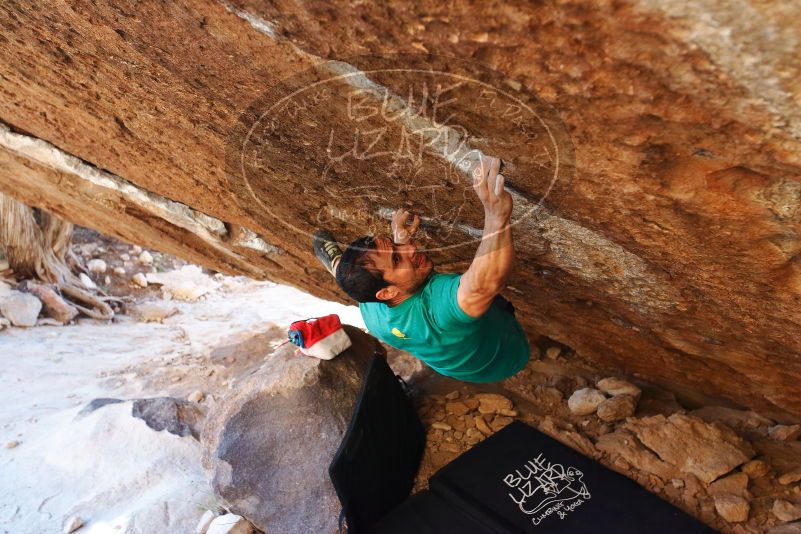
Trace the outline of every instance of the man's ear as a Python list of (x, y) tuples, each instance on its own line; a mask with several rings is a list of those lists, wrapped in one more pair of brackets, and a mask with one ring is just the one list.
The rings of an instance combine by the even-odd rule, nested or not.
[(376, 297), (380, 300), (384, 301), (386, 300), (390, 300), (396, 296), (399, 292), (399, 287), (392, 285), (383, 288), (376, 292)]

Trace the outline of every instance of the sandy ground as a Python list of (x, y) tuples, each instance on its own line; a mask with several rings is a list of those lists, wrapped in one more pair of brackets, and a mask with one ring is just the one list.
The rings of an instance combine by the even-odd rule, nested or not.
[(364, 327), (358, 309), (320, 300), (292, 288), (243, 278), (223, 278), (218, 289), (194, 303), (168, 302), (180, 312), (160, 323), (144, 323), (123, 315), (112, 325), (83, 319), (77, 325), (26, 329), (13, 328), (0, 331), (0, 390), (4, 391), (0, 411), (0, 444), (20, 443), (16, 447), (0, 449), (0, 532), (7, 534), (40, 534), (61, 532), (63, 520), (76, 513), (87, 523), (79, 532), (90, 534), (120, 533), (191, 532), (203, 511), (214, 504), (199, 463), (200, 447), (195, 440), (149, 429), (143, 421), (131, 417), (131, 402), (106, 406), (80, 418), (77, 413), (92, 399), (106, 397), (121, 399), (161, 396), (185, 397), (197, 389), (206, 395), (205, 404), (235, 385), (235, 379), (268, 354), (273, 346), (283, 340), (290, 321), (337, 312), (344, 322)]

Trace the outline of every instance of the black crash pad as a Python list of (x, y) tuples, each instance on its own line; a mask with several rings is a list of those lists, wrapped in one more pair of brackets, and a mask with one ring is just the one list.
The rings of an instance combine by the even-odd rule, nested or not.
[(523, 423), (514, 422), (443, 467), (429, 481), (429, 490), (409, 499), (382, 520), (374, 530), (374, 534), (463, 534), (518, 534), (544, 532), (551, 534), (605, 533), (626, 534), (705, 534), (716, 532), (630, 480)]

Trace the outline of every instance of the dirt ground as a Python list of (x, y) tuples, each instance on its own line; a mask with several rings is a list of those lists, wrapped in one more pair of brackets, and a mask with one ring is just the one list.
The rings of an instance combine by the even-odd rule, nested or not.
[[(516, 419), (533, 426), (611, 468), (635, 480), (644, 487), (722, 532), (737, 534), (762, 533), (782, 523), (773, 511), (776, 501), (801, 504), (801, 487), (796, 480), (782, 484), (780, 477), (801, 469), (801, 443), (795, 438), (786, 441), (772, 438), (771, 429), (778, 423), (742, 408), (694, 391), (673, 392), (630, 377), (617, 377), (630, 380), (641, 391), (634, 414), (614, 421), (603, 421), (595, 414), (575, 415), (568, 406), (568, 399), (578, 389), (596, 386), (599, 380), (611, 375), (595, 370), (573, 350), (546, 338), (533, 339), (534, 352), (528, 366), (513, 378), (491, 385), (466, 384), (434, 373), (410, 355), (387, 346), (389, 361), (395, 372), (408, 381), (427, 433), (427, 444), (414, 491), (425, 488), (432, 474), (463, 452)], [(107, 272), (91, 275), (102, 291), (121, 299), (114, 322), (136, 334), (130, 340), (94, 339), (69, 341), (73, 326), (43, 327), (41, 332), (58, 336), (66, 346), (94, 343), (109, 359), (95, 370), (98, 388), (110, 397), (131, 398), (144, 393), (196, 399), (208, 407), (235, 387), (237, 381), (257, 370), (265, 356), (286, 339), (285, 324), (261, 320), (258, 292), (275, 285), (236, 277), (216, 277), (220, 290), (228, 296), (218, 302), (166, 302), (158, 284), (142, 288), (131, 282), (136, 273), (166, 272), (186, 266), (185, 262), (151, 250), (152, 263), (139, 261), (141, 249), (81, 228), (75, 236), (75, 250), (84, 260), (101, 259), (107, 263)], [(701, 414), (719, 424), (728, 425), (755, 449), (754, 459), (765, 464), (764, 472), (749, 473), (745, 487), (731, 491), (741, 492), (750, 509), (744, 522), (725, 521), (717, 509), (714, 485), (701, 483), (694, 475), (675, 470), (668, 475), (651, 471), (623, 451), (600, 450), (601, 437), (627, 432), (627, 424), (658, 415)], [(181, 320), (138, 323), (133, 313), (141, 305), (153, 302), (180, 315)], [(285, 316), (308, 316), (308, 305), (298, 296), (266, 297), (291, 302)], [(26, 431), (18, 412), (9, 412), (4, 428), (24, 442)], [(343, 321), (362, 326), (357, 309), (342, 307)], [(32, 339), (14, 333), (9, 343), (20, 348)], [(70, 406), (91, 400), (90, 395), (76, 394), (70, 398)], [(98, 320), (78, 319), (79, 327), (100, 328)], [(483, 399), (489, 398), (498, 406), (490, 410), (480, 409)], [(652, 453), (636, 441), (640, 456)], [(154, 344), (159, 337), (169, 340), (169, 347)], [(732, 475), (746, 472), (745, 465), (732, 469)], [(42, 345), (43, 363), (52, 357)], [(215, 273), (203, 271), (213, 278)]]

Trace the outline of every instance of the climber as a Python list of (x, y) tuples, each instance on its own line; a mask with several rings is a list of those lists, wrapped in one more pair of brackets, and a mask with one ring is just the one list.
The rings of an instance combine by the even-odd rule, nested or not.
[(421, 222), (417, 215), (407, 227), (411, 214), (402, 208), (393, 213), (392, 228), (393, 238), (364, 236), (352, 242), (343, 254), (331, 232), (319, 230), (312, 241), (315, 254), (345, 292), (357, 301), (364, 321), (371, 334), (392, 346), (411, 353), (439, 373), (459, 380), (482, 383), (502, 380), (515, 374), (527, 364), (530, 352), (528, 340), (514, 314), (514, 306), (500, 295), (513, 266), (514, 255), (510, 220), (513, 200), (504, 187), (504, 177), (499, 173), (500, 159), (482, 156), (473, 171), (473, 187), (484, 207), (485, 217), (483, 236), (472, 263), (465, 273), (437, 273), (431, 260), (409, 241)]

